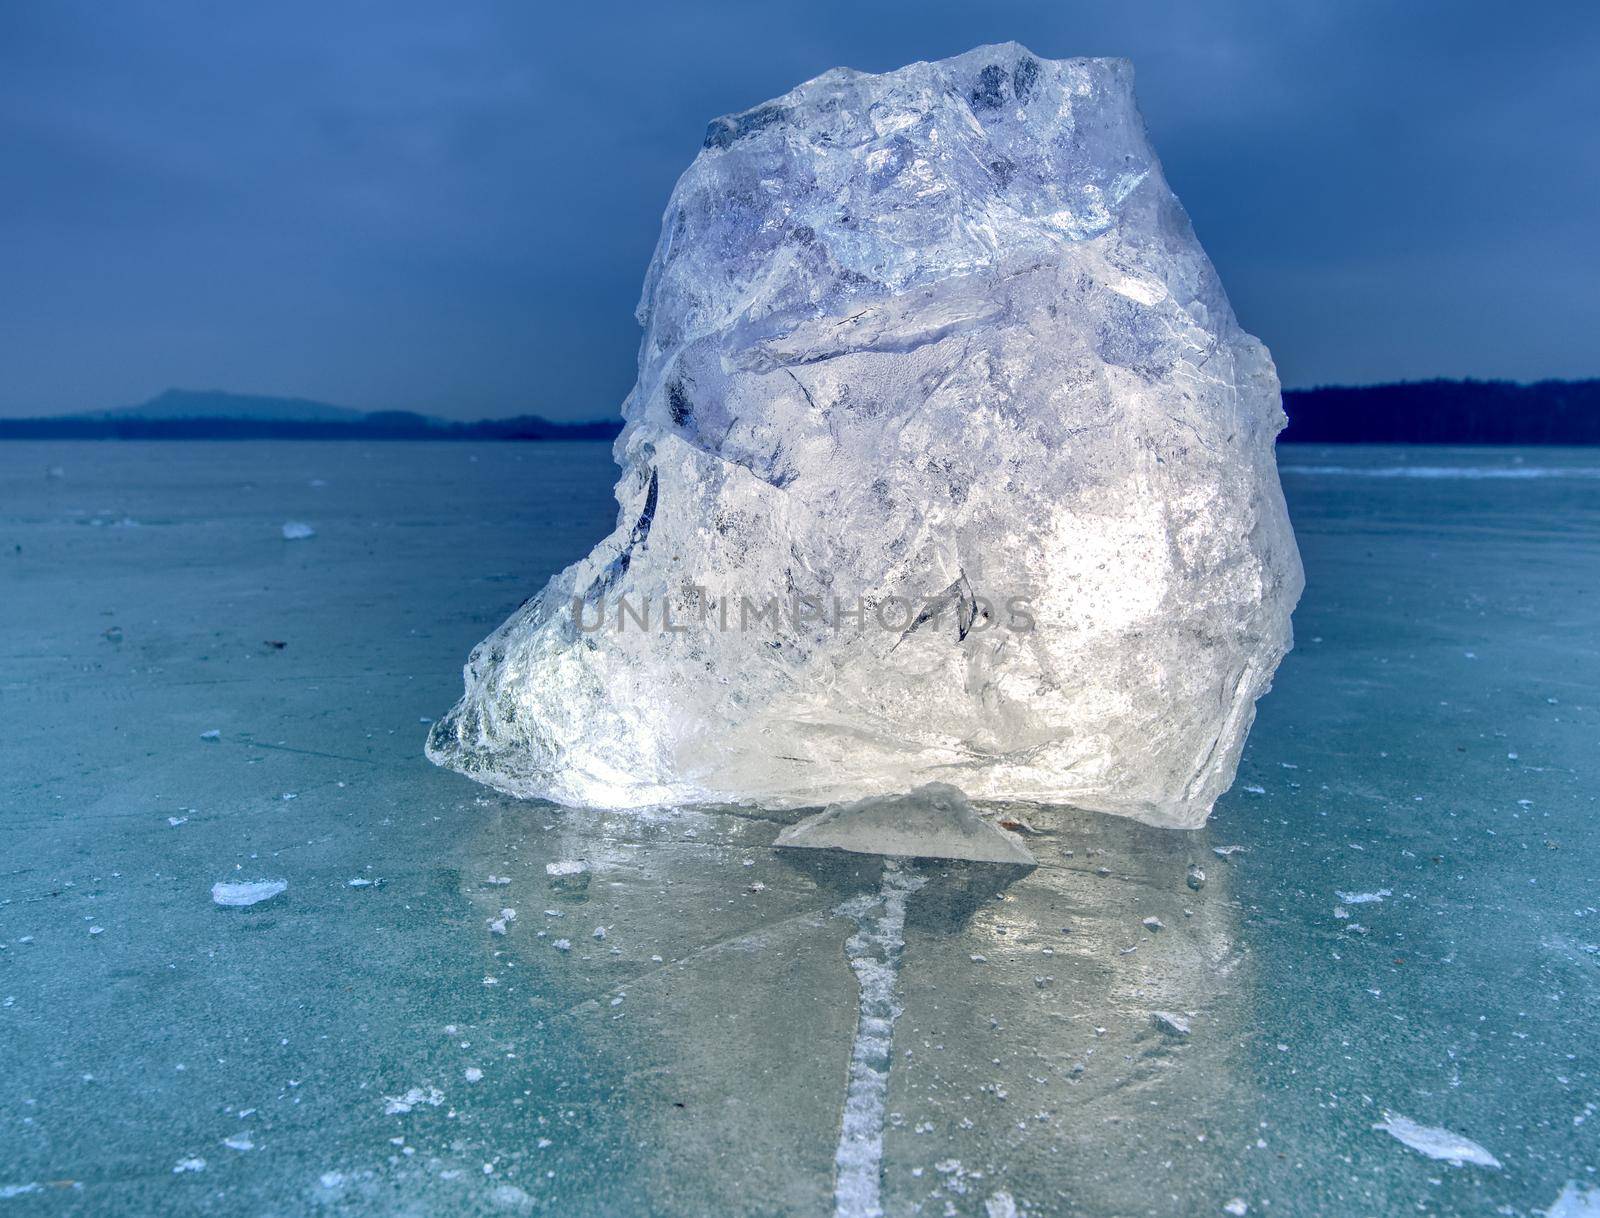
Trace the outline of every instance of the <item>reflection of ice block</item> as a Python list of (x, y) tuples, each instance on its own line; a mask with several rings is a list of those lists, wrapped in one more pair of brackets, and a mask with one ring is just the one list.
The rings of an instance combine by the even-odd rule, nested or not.
[(1045, 61), (1010, 43), (877, 76), (835, 69), (770, 103), (717, 121), (672, 196), (644, 289), (638, 383), (624, 407), (617, 531), (553, 580), (472, 653), (462, 702), (432, 730), (428, 755), (510, 793), (597, 806), (749, 800), (789, 808), (901, 792), (930, 781), (951, 782), (971, 796), (1073, 804), (1175, 826), (1199, 825), (1231, 780), (1254, 707), (1286, 649), (1302, 574), (1277, 479), (1272, 443), (1283, 422), (1275, 373), (1263, 345), (1242, 331), (1147, 141), (1123, 60)]
[(781, 831), (774, 845), (801, 848), (833, 848), (851, 852), (907, 857), (927, 857), (1034, 865), (1036, 860), (1020, 840), (977, 815), (959, 789), (943, 783), (928, 784), (902, 796), (875, 797), (831, 807)]

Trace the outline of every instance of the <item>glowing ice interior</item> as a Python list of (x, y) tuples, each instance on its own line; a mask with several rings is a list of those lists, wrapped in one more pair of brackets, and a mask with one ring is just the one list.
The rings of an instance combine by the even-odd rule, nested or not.
[(428, 756), (506, 792), (599, 808), (736, 801), (792, 808), (896, 793), (947, 782), (974, 799), (1068, 804), (1174, 826), (1198, 826), (1231, 782), (1255, 706), (1287, 648), (1303, 576), (1275, 469), (1274, 439), (1283, 423), (1277, 377), (1264, 345), (1243, 331), (1156, 159), (1133, 98), (1131, 65), (1118, 59), (1045, 60), (1012, 43), (877, 75), (836, 68), (769, 103), (717, 120), (669, 200), (637, 315), (644, 329), (637, 383), (623, 407), (617, 528), (472, 651), (463, 699), (430, 733)]

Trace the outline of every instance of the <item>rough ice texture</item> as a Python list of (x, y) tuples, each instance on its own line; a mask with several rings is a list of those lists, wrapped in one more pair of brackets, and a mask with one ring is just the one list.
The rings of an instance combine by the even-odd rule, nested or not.
[(900, 796), (877, 797), (836, 805), (784, 829), (773, 844), (782, 847), (839, 849), (843, 851), (901, 857), (925, 857), (1031, 865), (1037, 860), (1019, 839), (980, 816), (957, 787), (933, 782)]
[[(1287, 648), (1302, 575), (1277, 476), (1272, 443), (1284, 422), (1273, 364), (1261, 343), (1243, 331), (1148, 143), (1125, 60), (1043, 60), (1009, 43), (877, 76), (837, 68), (769, 103), (716, 121), (669, 201), (637, 315), (644, 328), (637, 383), (624, 406), (617, 530), (517, 611), (470, 656), (464, 698), (430, 733), (429, 756), (509, 793), (607, 807), (734, 801), (789, 808), (901, 792), (930, 781), (950, 782), (974, 798), (1063, 803), (1176, 826), (1199, 826), (1231, 780), (1258, 699)], [(743, 607), (797, 594), (887, 608), (882, 619), (740, 623)], [(621, 598), (649, 610), (650, 628), (615, 628)], [(892, 597), (941, 612), (915, 624)], [(691, 629), (660, 629), (662, 602)]]

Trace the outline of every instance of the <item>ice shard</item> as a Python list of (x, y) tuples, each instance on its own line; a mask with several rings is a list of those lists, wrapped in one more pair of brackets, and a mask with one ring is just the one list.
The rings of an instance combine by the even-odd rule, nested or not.
[(644, 330), (636, 385), (624, 405), (616, 531), (559, 575), (471, 653), (463, 700), (430, 732), (429, 757), (512, 794), (601, 807), (723, 802), (809, 807), (948, 783), (975, 799), (1067, 804), (1173, 826), (1199, 826), (1232, 779), (1256, 703), (1289, 645), (1302, 574), (1274, 463), (1274, 438), (1284, 423), (1274, 367), (1264, 345), (1243, 331), (1154, 155), (1133, 97), (1131, 65), (1119, 59), (1046, 60), (1008, 43), (879, 75), (836, 68), (773, 101), (715, 121), (670, 199), (637, 314)]

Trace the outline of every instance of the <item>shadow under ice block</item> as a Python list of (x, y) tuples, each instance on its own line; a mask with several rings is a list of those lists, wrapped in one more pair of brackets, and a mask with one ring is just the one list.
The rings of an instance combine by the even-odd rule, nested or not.
[(1133, 98), (1131, 65), (1119, 59), (1045, 60), (1009, 43), (877, 75), (836, 68), (762, 106), (717, 120), (671, 196), (643, 291), (638, 381), (623, 407), (617, 528), (472, 651), (462, 701), (431, 731), (428, 756), (508, 793), (600, 808), (743, 801), (782, 809), (898, 794), (932, 782), (952, 785), (971, 798), (1073, 805), (1175, 827), (1199, 826), (1232, 780), (1256, 702), (1288, 647), (1303, 575), (1275, 469), (1274, 438), (1284, 423), (1275, 371), (1264, 345), (1240, 329), (1217, 277), (1161, 171)]

